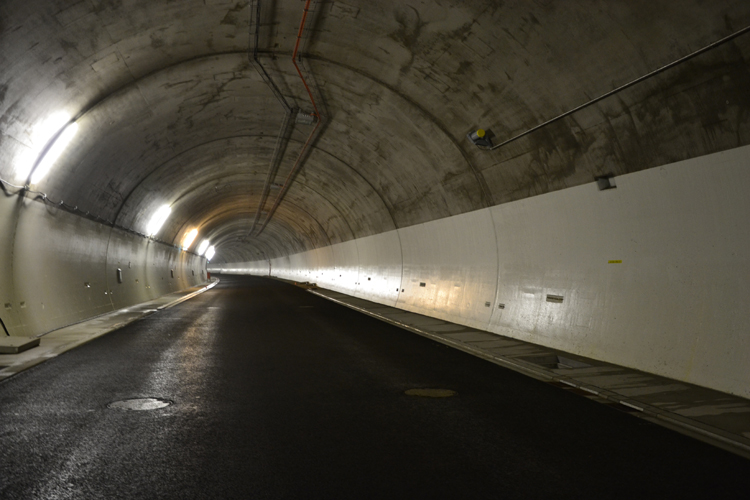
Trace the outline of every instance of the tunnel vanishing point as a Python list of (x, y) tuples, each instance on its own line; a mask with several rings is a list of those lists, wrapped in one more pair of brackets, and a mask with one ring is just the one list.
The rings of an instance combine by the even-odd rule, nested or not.
[(163, 1), (75, 0), (3, 0), (0, 9), (0, 336), (33, 336), (205, 282), (207, 272), (269, 276), (310, 283), (348, 295), (750, 399), (750, 222), (750, 4), (746, 1), (623, 1), (603, 2), (198, 0)]

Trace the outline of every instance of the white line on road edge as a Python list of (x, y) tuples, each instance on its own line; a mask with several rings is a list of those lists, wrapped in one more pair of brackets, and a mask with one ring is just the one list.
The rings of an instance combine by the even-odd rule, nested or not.
[(157, 310), (161, 311), (162, 310), (168, 309), (183, 302), (192, 298), (216, 286), (220, 281), (220, 279), (216, 279), (216, 281), (197, 291), (187, 295), (170, 303), (163, 306), (158, 307)]

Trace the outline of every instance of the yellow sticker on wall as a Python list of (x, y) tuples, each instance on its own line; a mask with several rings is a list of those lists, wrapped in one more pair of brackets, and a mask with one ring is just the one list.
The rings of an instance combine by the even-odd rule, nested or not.
[(609, 260), (608, 263), (611, 264), (618, 264), (622, 263), (622, 260)]

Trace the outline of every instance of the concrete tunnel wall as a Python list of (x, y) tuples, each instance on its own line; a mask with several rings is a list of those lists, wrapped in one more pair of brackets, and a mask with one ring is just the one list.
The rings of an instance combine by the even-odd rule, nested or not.
[[(90, 220), (26, 197), (0, 195), (0, 260), (3, 264), (0, 268), (0, 317), (9, 335), (34, 336), (101, 314), (150, 300), (171, 292), (187, 288), (205, 281), (205, 259), (165, 244)], [(123, 281), (118, 283), (117, 268), (122, 270)]]
[[(362, 297), (748, 396), (746, 314), (739, 302), (747, 296), (747, 201), (739, 190), (747, 183), (746, 148), (750, 143), (750, 9), (747, 1), (706, 2), (701, 0), (620, 2), (423, 2), (412, 5), (400, 1), (187, 0), (163, 2), (5, 0), (0, 3), (0, 179), (7, 193), (0, 198), (0, 307), (0, 317), (12, 335), (32, 335), (190, 285), (204, 263), (175, 248), (192, 231), (216, 248), (213, 266), (281, 276), (312, 281)], [(14, 192), (13, 184), (30, 188), (127, 229), (121, 231)], [(72, 125), (78, 132), (47, 174), (35, 179), (34, 171)], [(156, 236), (167, 245), (142, 238), (152, 214), (167, 204), (172, 213)], [(497, 148), (482, 150), (467, 139), (468, 131), (487, 128)], [(593, 180), (611, 174), (618, 180), (617, 189), (597, 192)], [(293, 57), (305, 5), (312, 5), (297, 56)], [(563, 295), (563, 303), (546, 302), (546, 294)], [(116, 268), (124, 270), (124, 284), (116, 283)], [(291, 61), (302, 62), (304, 83)], [(305, 118), (318, 107), (315, 126)]]
[[(601, 191), (592, 183), (276, 259), (209, 266), (209, 270), (240, 274), (270, 275), (292, 280), (316, 282), (320, 286), (395, 307), (750, 398), (748, 371), (750, 309), (745, 305), (750, 287), (750, 227), (746, 221), (750, 210), (750, 146), (615, 177), (616, 188)], [(547, 301), (548, 294), (564, 297), (562, 303)]]

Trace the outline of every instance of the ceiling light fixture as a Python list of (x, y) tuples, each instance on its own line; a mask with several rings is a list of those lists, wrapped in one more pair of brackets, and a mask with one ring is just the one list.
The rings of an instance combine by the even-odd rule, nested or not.
[(158, 209), (152, 216), (147, 226), (146, 233), (148, 236), (152, 236), (156, 234), (160, 230), (162, 226), (169, 216), (171, 212), (171, 208), (165, 204)]
[(207, 260), (211, 260), (215, 254), (215, 246), (211, 245), (207, 250), (205, 254)]
[(210, 242), (208, 239), (204, 239), (198, 247), (197, 252), (198, 256), (203, 256), (210, 244)]
[(35, 184), (39, 182), (45, 177), (52, 167), (62, 154), (75, 136), (78, 130), (78, 124), (74, 122), (68, 125), (60, 134), (51, 146), (47, 150), (43, 157), (39, 162), (33, 172), (30, 183)]
[(32, 173), (31, 183), (38, 183), (45, 176), (76, 134), (78, 127), (77, 123), (70, 123), (71, 117), (67, 112), (58, 112), (50, 115), (45, 119), (34, 126), (29, 136), (30, 148), (15, 159), (15, 171), (18, 179), (27, 179)]
[(194, 228), (186, 234), (183, 240), (182, 246), (184, 250), (190, 249), (189, 248), (194, 241), (198, 234), (198, 230)]

